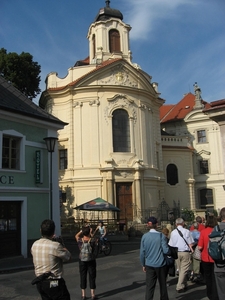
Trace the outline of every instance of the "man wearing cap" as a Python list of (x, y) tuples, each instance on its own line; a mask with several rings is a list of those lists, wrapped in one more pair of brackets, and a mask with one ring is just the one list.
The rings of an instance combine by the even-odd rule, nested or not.
[(169, 254), (170, 251), (165, 237), (162, 233), (156, 231), (158, 220), (154, 217), (150, 217), (148, 220), (147, 226), (151, 229), (146, 233), (142, 236), (140, 250), (140, 259), (144, 272), (146, 272), (146, 300), (153, 300), (156, 283), (158, 278), (160, 289), (160, 300), (169, 300), (168, 295), (166, 281), (167, 271), (167, 267), (165, 259), (163, 254)]
[(191, 255), (189, 255), (193, 252), (192, 245), (194, 244), (194, 240), (190, 231), (184, 228), (184, 221), (182, 218), (178, 218), (177, 220), (176, 218), (176, 224), (177, 228), (172, 231), (170, 236), (169, 245), (178, 248), (178, 258), (176, 261), (179, 272), (178, 282), (176, 288), (177, 292), (180, 293), (185, 292), (187, 287), (187, 273), (189, 269), (191, 262)]

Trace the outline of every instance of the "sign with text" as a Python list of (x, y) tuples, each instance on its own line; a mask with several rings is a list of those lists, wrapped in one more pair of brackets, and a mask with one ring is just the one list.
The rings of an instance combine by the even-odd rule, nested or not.
[(14, 176), (1, 175), (0, 178), (0, 184), (14, 184)]
[(37, 150), (35, 153), (36, 171), (35, 169), (35, 182), (38, 183), (42, 183), (42, 175), (41, 170), (42, 172), (41, 168), (42, 162), (42, 154), (41, 150)]

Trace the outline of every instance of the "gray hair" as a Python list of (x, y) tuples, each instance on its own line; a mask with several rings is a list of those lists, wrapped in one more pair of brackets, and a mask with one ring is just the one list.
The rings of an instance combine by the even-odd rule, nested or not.
[(198, 229), (199, 226), (197, 222), (194, 222), (193, 225), (194, 229)]
[(177, 218), (176, 221), (176, 225), (181, 224), (185, 223), (183, 222), (185, 221), (181, 218)]

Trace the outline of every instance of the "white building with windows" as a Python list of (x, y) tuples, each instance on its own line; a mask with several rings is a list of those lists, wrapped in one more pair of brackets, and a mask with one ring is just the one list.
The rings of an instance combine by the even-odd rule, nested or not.
[[(62, 206), (62, 217), (68, 216), (84, 217), (83, 213), (78, 216), (73, 208), (89, 200), (100, 197), (119, 207), (121, 211), (118, 216), (119, 220), (125, 219), (140, 222), (144, 220), (164, 199), (171, 208), (179, 202), (181, 208), (206, 208), (208, 204), (216, 208), (221, 204), (223, 193), (221, 189), (224, 178), (221, 161), (221, 150), (214, 146), (220, 141), (219, 126), (202, 112), (202, 101), (196, 86), (195, 95), (187, 94), (179, 104), (166, 106), (158, 91), (158, 85), (152, 81), (152, 77), (143, 71), (138, 64), (132, 62), (132, 55), (129, 44), (130, 25), (123, 22), (123, 16), (121, 12), (110, 7), (110, 1), (106, 1), (106, 6), (100, 9), (94, 21), (89, 28), (87, 36), (89, 43), (89, 55), (86, 59), (79, 61), (68, 70), (68, 75), (64, 78), (59, 78), (55, 72), (50, 73), (46, 79), (46, 89), (42, 94), (39, 105), (53, 115), (68, 123), (59, 133), (59, 186), (66, 196), (65, 202)], [(90, 219), (94, 216), (90, 213), (84, 216)]]
[[(204, 110), (210, 109), (211, 105), (201, 99), (201, 90), (195, 83), (195, 95), (189, 93), (183, 97), (183, 99), (175, 105), (164, 105), (160, 110), (161, 128), (170, 135), (173, 140), (179, 138), (187, 141), (190, 146), (189, 159), (183, 154), (183, 150), (179, 149), (178, 154), (174, 146), (172, 149), (164, 146), (163, 155), (164, 166), (166, 173), (165, 193), (174, 199), (184, 197), (190, 201), (189, 207), (193, 209), (218, 209), (224, 206), (224, 177), (223, 158), (220, 129), (219, 125), (204, 112)], [(182, 180), (189, 188), (188, 194), (182, 193)], [(171, 173), (176, 173), (177, 176), (173, 183), (169, 183), (171, 177)], [(172, 164), (176, 171), (168, 174), (168, 170)], [(170, 146), (174, 143), (170, 142)]]
[[(151, 76), (142, 71), (139, 66), (131, 61), (131, 52), (129, 46), (129, 32), (132, 28), (122, 21), (123, 17), (120, 11), (110, 8), (107, 0), (106, 7), (102, 8), (88, 30), (89, 48), (89, 58), (83, 61), (78, 61), (73, 68), (68, 69), (68, 75), (62, 79), (58, 77), (56, 73), (50, 73), (46, 80), (46, 91), (41, 95), (39, 105), (69, 124), (59, 131), (59, 155), (60, 159), (59, 182), (60, 187), (67, 193), (68, 202), (64, 206), (66, 214), (73, 214), (75, 206), (97, 197), (101, 197), (120, 208), (120, 219), (126, 218), (130, 220), (142, 218), (141, 211), (153, 207), (157, 207), (159, 203), (164, 197), (164, 175), (162, 161), (161, 136), (159, 114), (159, 108), (164, 102), (157, 90), (157, 85), (151, 82)], [(140, 215), (134, 215), (138, 211)]]

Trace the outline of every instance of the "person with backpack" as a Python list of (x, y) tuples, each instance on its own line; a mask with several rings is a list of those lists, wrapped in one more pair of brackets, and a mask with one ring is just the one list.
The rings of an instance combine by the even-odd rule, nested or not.
[(91, 234), (92, 228), (91, 230), (90, 226), (87, 226), (82, 228), (82, 230), (75, 235), (75, 238), (78, 244), (79, 250), (80, 248), (79, 261), (80, 283), (80, 285), (82, 293), (81, 298), (82, 300), (86, 300), (87, 276), (88, 273), (89, 275), (89, 282), (91, 293), (91, 300), (94, 300), (98, 298), (95, 296), (96, 282), (96, 260), (94, 254), (94, 247), (95, 245), (91, 238)]
[(205, 227), (206, 228), (201, 231), (198, 243), (198, 247), (202, 254), (201, 255), (201, 264), (205, 281), (206, 285), (206, 287), (207, 297), (211, 300), (219, 300), (217, 290), (214, 272), (214, 261), (210, 256), (208, 252), (209, 236), (213, 229), (217, 224), (217, 221), (215, 217), (211, 215), (212, 216), (208, 215), (206, 222)]
[(225, 236), (223, 235), (225, 230), (225, 207), (223, 207), (220, 212), (220, 221), (221, 221), (219, 225), (214, 227), (212, 234), (219, 230), (221, 232), (222, 236), (223, 237), (219, 237), (220, 242), (223, 242), (219, 245), (221, 245), (221, 248), (219, 249), (221, 253), (221, 261), (219, 261), (213, 260), (215, 261), (214, 266), (214, 270), (215, 278), (218, 294), (219, 300), (225, 299)]

